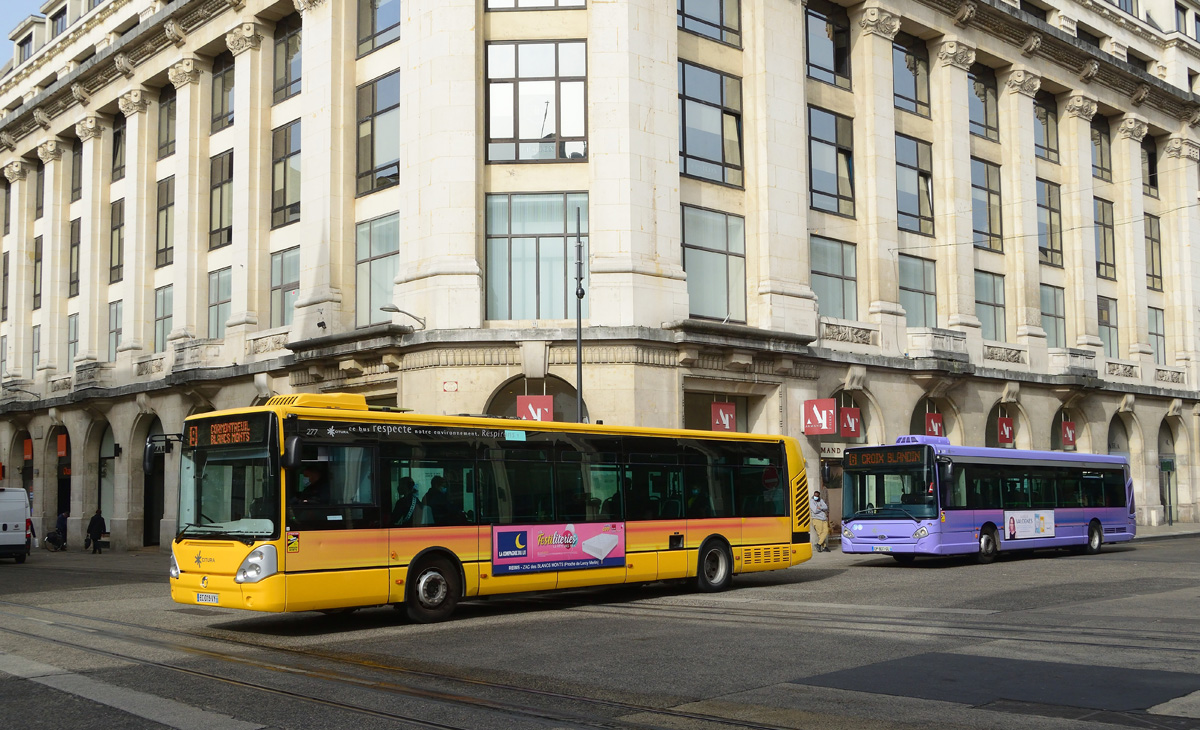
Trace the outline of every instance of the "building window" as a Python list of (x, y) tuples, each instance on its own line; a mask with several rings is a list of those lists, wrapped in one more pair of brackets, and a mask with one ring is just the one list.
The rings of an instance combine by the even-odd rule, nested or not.
[(850, 52), (850, 23), (847, 11), (843, 7), (821, 0), (810, 0), (806, 7), (807, 75), (811, 78), (846, 89), (851, 89)]
[(398, 184), (399, 172), (399, 143), (400, 133), (399, 114), (400, 72), (395, 72), (358, 88), (357, 97), (358, 137), (357, 162), (357, 193), (361, 195)]
[(1046, 334), (1048, 348), (1066, 348), (1065, 309), (1065, 290), (1059, 287), (1042, 284), (1040, 288), (1042, 327)]
[(681, 61), (678, 65), (679, 101), (682, 135), (680, 157), (681, 173), (687, 175), (739, 186), (743, 185), (742, 153), (741, 79)]
[(1160, 218), (1147, 214), (1144, 218), (1144, 223), (1147, 264), (1147, 285), (1150, 290), (1163, 291), (1163, 273)]
[(512, 43), (492, 43), (487, 46), (488, 104), (488, 162), (498, 162), (582, 159), (586, 157), (586, 43), (581, 41), (564, 42)]
[(158, 159), (163, 159), (174, 154), (176, 149), (177, 92), (173, 84), (168, 83), (160, 92), (158, 103), (158, 128), (157, 132), (158, 150)]
[(685, 30), (736, 46), (740, 45), (740, 0), (678, 0), (677, 7), (678, 18), (677, 25)]
[(67, 23), (67, 9), (65, 6), (50, 17), (51, 33), (51, 38), (56, 37), (66, 31)]
[(214, 60), (212, 71), (212, 87), (211, 132), (216, 133), (234, 124), (234, 96), (235, 64), (233, 55), (229, 52), (219, 54)]
[(1093, 118), (1091, 126), (1092, 160), (1092, 171), (1093, 177), (1110, 182), (1112, 181), (1111, 138), (1108, 120), (1098, 115)]
[(1095, 197), (1094, 202), (1094, 222), (1097, 275), (1101, 278), (1115, 280), (1117, 275), (1115, 245), (1115, 230), (1112, 203)]
[(112, 140), (112, 151), (111, 180), (115, 182), (125, 177), (126, 157), (126, 117), (119, 113), (113, 119)]
[(1155, 198), (1159, 197), (1158, 157), (1157, 148), (1154, 139), (1147, 135), (1141, 143), (1141, 164), (1144, 194)]
[(1117, 358), (1119, 351), (1119, 341), (1117, 307), (1117, 300), (1104, 297), (1098, 297), (1098, 311), (1099, 335), (1102, 342), (1105, 356), (1109, 358)]
[(41, 325), (36, 325), (32, 327), (31, 336), (31, 375), (35, 374), (40, 364), (41, 336)]
[(270, 305), (271, 327), (290, 326), (294, 320), (294, 308), (299, 292), (300, 247), (294, 247), (271, 255), (271, 278)]
[(972, 157), (971, 161), (972, 181), (973, 224), (974, 246), (997, 251), (1003, 251), (1001, 208), (1000, 166)]
[(0, 258), (0, 286), (0, 321), (7, 321), (8, 317), (9, 287), (10, 274), (9, 259), (9, 252), (5, 251)]
[(80, 200), (82, 196), (83, 141), (76, 137), (72, 142), (71, 161), (71, 177), (70, 202), (74, 202)]
[(124, 202), (124, 198), (111, 203), (109, 265), (110, 263), (109, 284), (123, 280)]
[(231, 314), (232, 284), (232, 271), (231, 266), (208, 273), (208, 337), (215, 339), (223, 339), (225, 332), (225, 326)]
[[(575, 250), (577, 234), (583, 246), (583, 271), (585, 292), (589, 290), (588, 196), (583, 193), (512, 194), (488, 195), (486, 203), (487, 232), (486, 253), (487, 318), (493, 320), (519, 320), (563, 319), (574, 315), (575, 287)], [(587, 317), (589, 297), (585, 296), (582, 305), (582, 316)]]
[(1165, 314), (1163, 309), (1151, 307), (1148, 310), (1148, 331), (1153, 360), (1156, 365), (1167, 365), (1165, 325)]
[(994, 141), (999, 142), (998, 113), (998, 83), (993, 69), (979, 64), (974, 64), (967, 75), (971, 90), (968, 98), (969, 104), (969, 126), (972, 134)]
[(81, 241), (81, 219), (77, 218), (70, 221), (68, 293), (68, 298), (78, 296), (80, 285), (80, 263)]
[(11, 215), (11, 185), (5, 179), (0, 186), (0, 190), (3, 194), (3, 234), (6, 235), (10, 233)]
[(301, 162), (300, 152), (301, 138), (301, 121), (297, 120), (273, 131), (272, 138), (272, 227), (278, 227), (300, 220)]
[(1061, 267), (1063, 263), (1061, 194), (1059, 185), (1038, 178), (1036, 182), (1037, 194), (1037, 215), (1039, 258), (1042, 263)]
[(814, 107), (809, 107), (811, 206), (815, 209), (851, 217), (855, 216), (855, 206), (853, 182), (853, 162), (852, 119)]
[(166, 285), (155, 290), (154, 350), (155, 354), (165, 351), (168, 337), (173, 327), (173, 285)]
[(44, 213), (45, 189), (45, 165), (39, 160), (35, 167), (34, 202), (35, 219), (40, 219)]
[(108, 355), (107, 360), (112, 363), (116, 360), (118, 350), (121, 344), (122, 332), (123, 304), (121, 300), (117, 300), (109, 303), (108, 312)]
[(42, 303), (43, 277), (43, 236), (35, 236), (33, 244), (33, 263), (32, 286), (32, 310), (41, 309)]
[(400, 35), (401, 13), (401, 0), (358, 0), (358, 55), (362, 56), (398, 39)]
[(1135, 17), (1138, 17), (1138, 5), (1137, 0), (1112, 0), (1113, 4), (1117, 6), (1118, 8)]
[(299, 13), (293, 13), (279, 22), (275, 28), (274, 84), (274, 99), (276, 103), (301, 93), (302, 49), (301, 39), (302, 31), (302, 21)]
[(7, 377), (7, 336), (0, 336), (0, 377)]
[(212, 157), (210, 163), (210, 251), (232, 243), (233, 205), (232, 187), (233, 177), (233, 150)]
[(820, 237), (814, 236), (810, 238), (811, 285), (817, 296), (821, 316), (852, 320), (857, 320), (856, 249), (855, 245)]
[(927, 47), (923, 41), (904, 33), (898, 33), (893, 43), (894, 104), (898, 109), (926, 117), (930, 116), (929, 60)]
[(1035, 123), (1034, 128), (1036, 156), (1055, 163), (1059, 163), (1059, 145), (1057, 103), (1053, 96), (1045, 92), (1041, 92), (1035, 97), (1034, 106)]
[(23, 63), (31, 57), (33, 49), (33, 40), (32, 35), (28, 35), (18, 42), (17, 51), (18, 64)]
[(157, 183), (157, 218), (156, 241), (156, 268), (173, 264), (174, 220), (175, 192), (175, 181), (173, 175)]
[(975, 270), (975, 314), (981, 323), (981, 333), (984, 340), (1006, 341), (1005, 314), (1004, 277), (993, 273)]
[(900, 229), (933, 236), (934, 230), (932, 192), (932, 149), (929, 143), (898, 134), (896, 138), (898, 225)]
[(516, 0), (487, 0), (486, 10), (507, 10), (514, 9), (519, 10), (543, 8), (562, 8), (585, 7), (585, 0), (520, 0), (519, 7)]
[(742, 217), (683, 205), (682, 212), (683, 220), (682, 227), (683, 263), (687, 281), (690, 315), (695, 317), (737, 322), (746, 322), (746, 267), (744, 221)]
[(1176, 31), (1183, 33), (1186, 33), (1187, 7), (1176, 3), (1175, 8), (1175, 15)]
[(78, 314), (69, 314), (67, 320), (67, 368), (68, 372), (74, 371), (74, 362), (78, 353), (79, 333), (78, 318)]
[(1046, 10), (1031, 3), (1026, 0), (1020, 0), (1019, 5), (1021, 10), (1036, 18), (1045, 22), (1048, 22), (1048, 14)]
[(899, 254), (898, 259), (899, 287), (900, 302), (906, 313), (906, 326), (911, 327), (929, 328), (937, 326), (936, 281), (935, 276), (935, 261)]
[(395, 277), (398, 269), (399, 255), (399, 214), (392, 214), (358, 224), (356, 232), (356, 326), (360, 327), (390, 321), (390, 314), (381, 311), (381, 307), (392, 302)]

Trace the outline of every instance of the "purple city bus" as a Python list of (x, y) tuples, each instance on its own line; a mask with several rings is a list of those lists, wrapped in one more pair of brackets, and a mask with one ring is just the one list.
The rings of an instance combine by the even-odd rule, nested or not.
[(1099, 553), (1102, 543), (1131, 541), (1136, 532), (1132, 486), (1126, 457), (1110, 455), (955, 446), (945, 437), (907, 435), (899, 437), (894, 445), (848, 448), (844, 456), (842, 550), (846, 553), (882, 553), (908, 564), (918, 555), (976, 554), (979, 563), (991, 563), (1000, 551), (1077, 546), (1087, 554)]

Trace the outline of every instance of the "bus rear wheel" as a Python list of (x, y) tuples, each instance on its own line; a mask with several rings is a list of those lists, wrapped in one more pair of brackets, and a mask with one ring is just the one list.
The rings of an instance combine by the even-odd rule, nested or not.
[(728, 547), (718, 540), (708, 540), (701, 547), (699, 552), (696, 585), (697, 589), (702, 592), (718, 592), (727, 589), (731, 583), (732, 577), (732, 557)]
[(994, 528), (989, 527), (981, 531), (979, 539), (979, 550), (977, 554), (977, 562), (980, 564), (987, 564), (994, 561), (998, 553), (998, 545), (996, 533)]
[(432, 623), (446, 620), (452, 613), (462, 592), (458, 574), (451, 562), (445, 558), (436, 557), (420, 562), (416, 570), (410, 570), (410, 578), (406, 591), (405, 605), (408, 618), (419, 623)]
[(1085, 549), (1086, 554), (1093, 555), (1097, 554), (1101, 551), (1102, 541), (1102, 531), (1099, 523), (1094, 521), (1089, 525), (1088, 534), (1088, 540)]

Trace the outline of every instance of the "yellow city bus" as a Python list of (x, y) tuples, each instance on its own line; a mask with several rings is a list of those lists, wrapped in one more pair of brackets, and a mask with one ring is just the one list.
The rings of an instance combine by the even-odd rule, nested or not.
[(182, 443), (178, 534), (172, 546), (170, 591), (175, 602), (263, 611), (329, 611), (392, 604), (420, 623), (447, 619), (460, 599), (523, 592), (690, 578), (701, 592), (726, 589), (733, 574), (786, 568), (810, 559), (808, 493), (803, 457), (793, 437), (416, 414), (369, 408), (360, 394), (274, 396), (264, 406), (199, 414), (186, 419), (182, 435), (151, 438), (146, 447), (147, 462), (172, 439)]

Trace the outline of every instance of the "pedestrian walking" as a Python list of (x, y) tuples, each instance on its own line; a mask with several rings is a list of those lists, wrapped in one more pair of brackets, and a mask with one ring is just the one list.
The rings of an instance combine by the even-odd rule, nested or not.
[(101, 537), (106, 530), (105, 522), (102, 516), (101, 509), (97, 509), (94, 515), (89, 522), (87, 529), (87, 534), (91, 544), (92, 550), (92, 554), (97, 554), (101, 553), (100, 544)]
[(58, 534), (59, 549), (66, 549), (67, 527), (67, 522), (69, 515), (69, 511), (63, 511), (58, 516), (56, 520), (56, 531)]
[(821, 552), (828, 552), (827, 542), (829, 533), (828, 522), (828, 506), (821, 496), (819, 488), (813, 493), (811, 510), (813, 527), (816, 533), (816, 551)]

